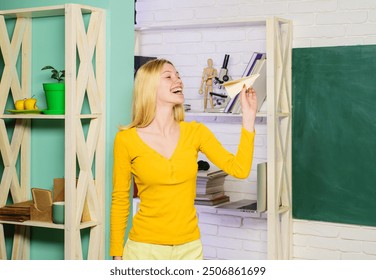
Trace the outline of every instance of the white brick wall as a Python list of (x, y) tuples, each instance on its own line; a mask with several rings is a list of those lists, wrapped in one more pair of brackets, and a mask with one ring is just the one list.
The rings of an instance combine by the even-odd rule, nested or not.
[(201, 237), (204, 249), (204, 259), (267, 259), (267, 246), (266, 237), (267, 233), (266, 220), (264, 216), (259, 216), (252, 214), (243, 213), (239, 214), (226, 210), (215, 209), (211, 207), (203, 206), (196, 206), (199, 219), (199, 224), (201, 232)]
[[(181, 23), (192, 23), (205, 20), (240, 20), (271, 16), (278, 16), (293, 20), (293, 48), (309, 47), (372, 44), (376, 44), (376, 1), (372, 0), (211, 0), (202, 1), (136, 0), (137, 24), (142, 27), (157, 24), (171, 25)], [(183, 77), (186, 100), (196, 109), (202, 109), (202, 96), (198, 94), (202, 71), (208, 58), (212, 58), (217, 69), (221, 67), (224, 54), (230, 54), (229, 73), (234, 78), (240, 77), (253, 51), (265, 51), (265, 31), (264, 27), (218, 28), (200, 28), (176, 30), (143, 31), (138, 37), (135, 53), (141, 55), (164, 57), (170, 59), (176, 66)], [(376, 259), (376, 228), (320, 222), (293, 220), (293, 258), (298, 259)], [(266, 220), (218, 213), (208, 207), (199, 210), (200, 226), (203, 237), (205, 257), (209, 259), (266, 259)], [(231, 178), (226, 179), (225, 188), (233, 200), (242, 197), (244, 192), (246, 197), (255, 197), (255, 165), (266, 158), (266, 125), (258, 123), (254, 164), (250, 177), (240, 182)], [(207, 124), (230, 151), (235, 151), (240, 124)]]
[(293, 232), (294, 258), (299, 259), (333, 259), (337, 260), (344, 259), (376, 259), (376, 228), (372, 227), (349, 225), (334, 223), (315, 222), (311, 221), (298, 220), (294, 220)]

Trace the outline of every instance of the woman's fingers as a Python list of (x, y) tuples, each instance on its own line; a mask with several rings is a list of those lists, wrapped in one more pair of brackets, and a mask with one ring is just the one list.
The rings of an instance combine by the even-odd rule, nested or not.
[(256, 93), (253, 87), (249, 87), (246, 91), (246, 92), (248, 95), (252, 94), (252, 95)]

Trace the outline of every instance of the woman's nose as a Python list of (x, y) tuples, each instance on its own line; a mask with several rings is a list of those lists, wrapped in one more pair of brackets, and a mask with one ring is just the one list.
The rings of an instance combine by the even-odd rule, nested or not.
[(183, 85), (183, 83), (181, 79), (179, 78), (181, 77), (175, 77), (173, 80), (174, 83), (178, 84)]

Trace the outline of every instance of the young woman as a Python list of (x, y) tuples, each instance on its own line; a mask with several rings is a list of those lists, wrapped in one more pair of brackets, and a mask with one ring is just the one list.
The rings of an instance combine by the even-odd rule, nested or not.
[[(184, 122), (183, 96), (183, 84), (178, 73), (172, 63), (162, 58), (145, 63), (138, 71), (135, 79), (131, 125), (121, 128), (115, 137), (114, 150), (113, 191), (112, 197), (110, 243), (110, 254), (115, 259), (203, 259), (198, 220), (194, 204), (198, 166), (197, 164), (198, 152), (204, 153), (211, 162), (232, 176), (239, 178), (247, 178), (251, 169), (255, 134), (254, 127), (257, 105), (256, 92), (251, 88), (241, 90), (242, 125), (240, 141), (236, 155), (228, 153), (205, 125), (194, 122)], [(124, 247), (124, 235), (128, 219), (130, 204), (130, 188), (132, 175), (137, 186), (140, 199), (140, 209), (134, 217), (128, 240)]]

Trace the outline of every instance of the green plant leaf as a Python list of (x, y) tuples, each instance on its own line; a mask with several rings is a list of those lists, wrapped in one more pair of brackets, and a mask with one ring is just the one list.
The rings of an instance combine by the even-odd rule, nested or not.
[(50, 78), (55, 79), (59, 82), (63, 81), (65, 77), (65, 70), (62, 70), (58, 71), (53, 67), (49, 65), (44, 67), (40, 70), (51, 70), (52, 75), (51, 76)]
[(56, 69), (54, 67), (50, 66), (46, 66), (44, 67), (40, 70), (54, 69)]

